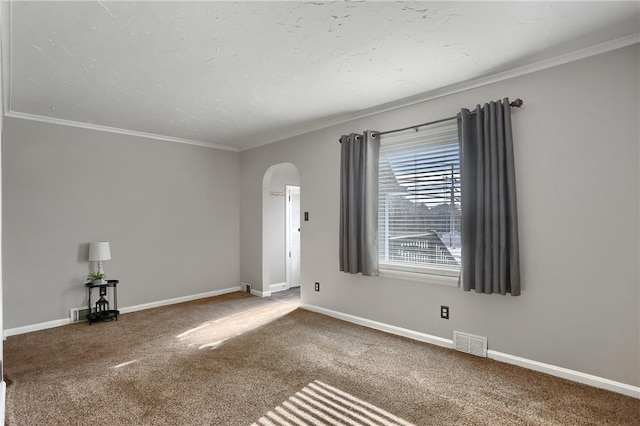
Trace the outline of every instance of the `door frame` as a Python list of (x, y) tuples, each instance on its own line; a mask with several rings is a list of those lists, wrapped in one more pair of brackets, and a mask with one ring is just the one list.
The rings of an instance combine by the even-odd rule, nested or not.
[[(290, 255), (291, 247), (291, 201), (290, 197), (292, 193), (296, 193), (300, 195), (300, 185), (289, 185), (288, 183), (285, 187), (285, 257), (285, 274), (286, 288), (288, 289), (292, 288), (291, 283), (291, 263), (292, 259)], [(293, 287), (299, 287), (298, 285)]]

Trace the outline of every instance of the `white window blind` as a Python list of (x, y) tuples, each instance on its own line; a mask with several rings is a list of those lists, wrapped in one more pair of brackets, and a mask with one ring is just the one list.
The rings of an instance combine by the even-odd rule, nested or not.
[(411, 130), (381, 136), (379, 162), (379, 258), (381, 268), (430, 273), (435, 269), (459, 270), (461, 255), (460, 234), (460, 155), (456, 120), (446, 122), (420, 128), (419, 131)]

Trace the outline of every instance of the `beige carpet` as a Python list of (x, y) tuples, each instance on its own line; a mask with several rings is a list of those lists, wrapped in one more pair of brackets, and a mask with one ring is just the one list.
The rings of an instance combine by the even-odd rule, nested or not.
[(329, 425), (351, 425), (355, 426), (366, 425), (405, 426), (415, 426), (410, 423), (390, 413), (336, 388), (317, 380), (308, 385), (275, 409), (270, 411), (251, 426), (265, 425), (266, 426), (298, 424)]
[[(9, 384), (7, 392), (7, 425), (86, 425), (91, 424), (142, 425), (396, 424), (400, 424), (433, 425), (640, 425), (640, 401), (513, 366), (460, 353), (357, 326), (297, 308), (296, 297), (258, 298), (240, 292), (223, 296), (123, 315), (117, 322), (93, 324), (83, 323), (11, 337), (4, 343), (5, 370)], [(383, 416), (384, 421), (357, 418), (363, 411), (336, 407), (342, 399)], [(283, 411), (303, 419), (301, 423), (286, 418)], [(313, 421), (296, 412), (313, 413)]]

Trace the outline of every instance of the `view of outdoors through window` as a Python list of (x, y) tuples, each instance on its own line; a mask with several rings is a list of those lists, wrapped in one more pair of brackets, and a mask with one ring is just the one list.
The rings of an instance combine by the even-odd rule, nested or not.
[(460, 156), (456, 122), (454, 121), (407, 133), (382, 135), (379, 164), (379, 259), (382, 264), (402, 266), (455, 269), (460, 267), (461, 253), (460, 230), (461, 203), (460, 196)]

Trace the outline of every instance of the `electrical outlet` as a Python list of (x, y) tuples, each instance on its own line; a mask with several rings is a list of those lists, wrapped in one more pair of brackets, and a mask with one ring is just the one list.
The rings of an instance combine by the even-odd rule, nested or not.
[(304, 212), (304, 221), (309, 221), (309, 212)]
[(444, 319), (449, 319), (449, 307), (447, 306), (442, 306), (441, 304), (441, 318)]
[(319, 282), (315, 282), (315, 291), (319, 292), (320, 290), (320, 284)]

